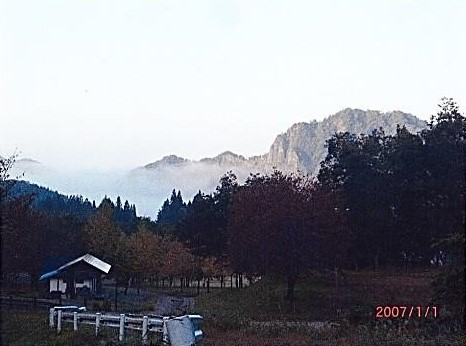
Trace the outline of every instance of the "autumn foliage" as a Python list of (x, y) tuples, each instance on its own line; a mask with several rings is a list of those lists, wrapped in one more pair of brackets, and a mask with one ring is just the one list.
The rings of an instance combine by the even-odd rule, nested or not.
[(275, 170), (272, 175), (252, 175), (234, 197), (232, 202), (229, 227), (229, 253), (234, 269), (239, 272), (253, 273), (257, 275), (272, 274), (286, 278), (288, 285), (288, 298), (292, 300), (294, 286), (300, 275), (307, 271), (329, 261), (334, 263), (332, 254), (343, 257), (347, 238), (344, 232), (341, 208), (336, 197), (326, 192), (306, 177), (287, 175)]

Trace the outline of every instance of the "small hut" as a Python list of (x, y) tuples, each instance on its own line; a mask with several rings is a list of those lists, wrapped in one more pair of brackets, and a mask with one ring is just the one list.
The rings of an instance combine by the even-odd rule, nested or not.
[(97, 295), (101, 293), (102, 281), (102, 276), (109, 273), (111, 265), (90, 254), (86, 254), (65, 264), (54, 270), (43, 274), (39, 279), (39, 281), (49, 280), (49, 293), (66, 294), (72, 297), (78, 294), (85, 295)]

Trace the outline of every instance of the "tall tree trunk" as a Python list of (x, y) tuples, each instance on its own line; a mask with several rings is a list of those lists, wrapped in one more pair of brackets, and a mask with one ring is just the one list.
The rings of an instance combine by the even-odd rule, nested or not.
[(289, 276), (288, 278), (287, 289), (287, 294), (286, 299), (292, 303), (293, 303), (294, 299), (294, 291), (296, 280), (294, 277)]
[(338, 262), (337, 257), (335, 257), (334, 262), (334, 267), (335, 283), (335, 287), (338, 288), (339, 284), (339, 273)]
[(359, 265), (357, 260), (355, 258), (353, 261), (354, 270), (358, 272), (359, 270)]
[(334, 269), (335, 281), (335, 287), (338, 288), (339, 284), (339, 273), (338, 268), (336, 265)]
[(124, 294), (126, 295), (128, 294), (128, 290), (130, 282), (130, 278), (126, 278), (125, 283), (125, 287)]

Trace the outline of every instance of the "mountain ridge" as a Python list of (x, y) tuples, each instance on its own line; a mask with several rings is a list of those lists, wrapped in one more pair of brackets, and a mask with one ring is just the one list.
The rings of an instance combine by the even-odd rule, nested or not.
[(53, 169), (42, 163), (20, 160), (15, 163), (11, 175), (61, 192), (68, 195), (79, 194), (98, 201), (107, 196), (114, 198), (118, 195), (135, 203), (141, 215), (156, 217), (158, 209), (174, 189), (181, 190), (185, 199), (191, 199), (200, 190), (207, 194), (214, 191), (222, 175), (229, 171), (234, 171), (240, 183), (245, 181), (251, 173), (270, 173), (276, 168), (286, 173), (300, 171), (316, 176), (321, 162), (326, 156), (325, 142), (336, 132), (346, 131), (357, 134), (364, 133), (383, 127), (387, 134), (395, 134), (397, 124), (404, 125), (413, 133), (427, 128), (427, 123), (410, 114), (399, 111), (385, 113), (378, 111), (365, 111), (358, 109), (347, 108), (320, 121), (301, 122), (293, 124), (285, 131), (277, 135), (268, 152), (261, 155), (246, 157), (226, 150), (213, 157), (206, 157), (199, 160), (191, 160), (175, 155), (168, 155), (157, 161), (123, 172), (65, 172)]
[[(252, 156), (247, 158), (227, 150), (212, 158), (207, 157), (199, 160), (191, 160), (174, 155), (167, 156), (157, 161), (148, 164), (143, 167), (149, 169), (158, 168), (163, 164), (176, 165), (189, 163), (196, 164), (200, 163), (218, 165), (234, 166), (239, 165), (250, 169), (269, 170), (274, 167), (286, 172), (302, 171), (313, 175), (317, 174), (320, 162), (325, 158), (326, 149), (324, 143), (336, 133), (341, 132), (349, 132), (357, 134), (367, 134), (376, 129), (383, 128), (386, 134), (395, 134), (397, 125), (404, 126), (411, 132), (417, 132), (427, 127), (427, 123), (411, 114), (400, 111), (383, 112), (375, 110), (366, 110), (347, 108), (325, 118), (321, 121), (299, 122), (292, 125), (284, 132), (277, 135), (268, 152), (261, 155)], [(166, 157), (177, 157), (173, 164)]]

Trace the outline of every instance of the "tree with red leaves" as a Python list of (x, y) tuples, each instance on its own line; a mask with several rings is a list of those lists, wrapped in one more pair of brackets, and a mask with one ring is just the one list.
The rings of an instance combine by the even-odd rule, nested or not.
[(274, 171), (271, 175), (252, 175), (233, 197), (230, 213), (229, 232), (229, 255), (234, 269), (239, 272), (250, 273), (258, 275), (271, 274), (286, 278), (287, 284), (287, 299), (293, 301), (295, 283), (303, 272), (321, 262), (326, 262), (322, 259), (331, 252), (328, 232), (329, 228), (334, 232), (341, 230), (341, 213), (336, 199), (332, 195), (327, 194), (311, 181), (306, 178), (293, 175), (288, 176), (278, 171)]

